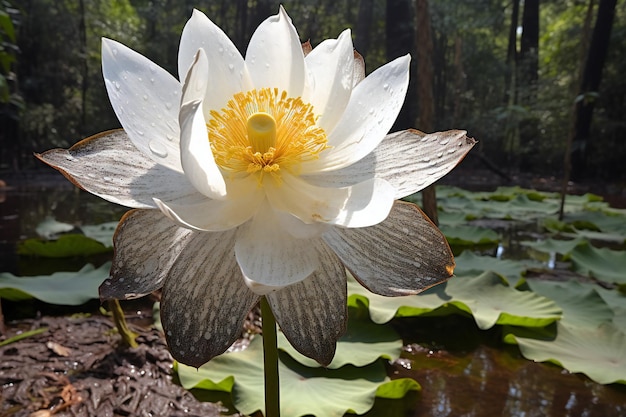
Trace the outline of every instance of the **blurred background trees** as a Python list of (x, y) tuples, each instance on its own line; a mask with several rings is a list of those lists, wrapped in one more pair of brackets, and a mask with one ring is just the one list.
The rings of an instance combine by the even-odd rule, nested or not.
[(236, 45), (243, 51), (255, 27), (283, 3), (304, 41), (310, 40), (314, 46), (325, 38), (335, 37), (346, 27), (352, 28), (355, 47), (364, 55), (369, 72), (393, 58), (410, 52), (413, 56), (411, 85), (405, 107), (393, 129), (415, 127), (424, 131), (462, 128), (481, 141), (476, 155), (505, 172), (532, 172), (538, 175), (561, 175), (568, 142), (573, 158), (573, 175), (580, 179), (625, 179), (626, 139), (626, 4), (612, 0), (429, 0), (427, 6), (420, 0), (308, 0), (290, 1), (243, 0), (0, 0), (0, 29), (2, 44), (0, 51), (0, 170), (7, 172), (38, 167), (31, 154), (52, 147), (66, 147), (91, 134), (119, 126), (107, 100), (100, 65), (100, 37), (111, 37), (142, 53), (175, 75), (179, 34), (194, 7), (203, 11), (231, 37)]

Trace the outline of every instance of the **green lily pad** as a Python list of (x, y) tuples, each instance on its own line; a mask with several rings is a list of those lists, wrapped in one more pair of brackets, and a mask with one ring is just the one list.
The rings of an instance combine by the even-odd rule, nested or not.
[(78, 256), (89, 256), (108, 252), (112, 251), (112, 247), (107, 247), (100, 242), (81, 234), (65, 234), (60, 236), (55, 240), (28, 239), (18, 244), (17, 252), (19, 255), (32, 256), (38, 256), (50, 258), (60, 258)]
[(479, 328), (488, 329), (496, 324), (535, 327), (545, 326), (561, 318), (561, 310), (553, 301), (529, 291), (519, 291), (509, 286), (503, 278), (492, 272), (486, 272), (476, 277), (454, 277), (445, 284), (438, 285), (418, 295), (402, 297), (384, 297), (373, 294), (354, 282), (348, 280), (349, 305), (356, 307), (363, 306), (369, 309), (370, 316), (375, 323), (384, 323), (395, 317), (411, 317), (423, 315), (446, 315), (463, 311), (472, 315)]
[(474, 278), (454, 278), (448, 281), (446, 292), (452, 298), (451, 302), (461, 309), (472, 314), (477, 325), (482, 330), (488, 329), (497, 324), (530, 327), (543, 327), (561, 318), (562, 311), (553, 301), (529, 291), (520, 291), (507, 285), (503, 278), (492, 272), (486, 272)]
[(518, 282), (526, 272), (526, 267), (520, 262), (512, 260), (504, 260), (489, 256), (485, 256), (477, 255), (470, 251), (465, 251), (460, 255), (455, 257), (456, 265), (455, 270), (455, 274), (459, 276), (469, 276), (474, 277), (486, 271), (492, 271), (497, 273), (506, 278), (510, 285), (516, 286)]
[(500, 236), (493, 230), (476, 226), (467, 226), (469, 225), (451, 227), (442, 225), (440, 228), (446, 237), (450, 245), (462, 245), (469, 246), (474, 245), (497, 244), (500, 240)]
[(85, 236), (86, 236), (101, 243), (108, 248), (113, 248), (113, 236), (119, 222), (115, 221), (113, 222), (108, 222), (97, 225), (85, 225), (80, 227)]
[(77, 272), (57, 272), (48, 276), (26, 277), (17, 277), (9, 273), (0, 273), (0, 297), (15, 301), (31, 298), (35, 298), (50, 304), (71, 305), (80, 305), (90, 300), (99, 298), (98, 287), (108, 277), (111, 264), (109, 262), (96, 269), (90, 263)]
[(394, 297), (385, 297), (370, 292), (362, 286), (348, 274), (348, 306), (358, 308), (367, 308), (369, 312), (370, 317), (374, 323), (381, 324), (387, 323), (395, 317), (413, 317), (423, 315), (429, 313), (446, 305), (450, 298), (445, 292), (445, 283), (433, 287), (417, 295)]
[(533, 291), (554, 301), (563, 311), (561, 323), (566, 324), (570, 327), (596, 327), (604, 323), (610, 322), (613, 318), (614, 312), (595, 289), (589, 286), (585, 286), (575, 281), (568, 281), (560, 282), (541, 280), (527, 280), (526, 282)]
[(546, 239), (539, 242), (527, 241), (523, 241), (519, 244), (532, 248), (534, 250), (539, 251), (545, 253), (558, 253), (563, 255), (568, 254), (576, 247), (586, 242), (587, 241), (580, 237), (575, 239), (567, 240)]
[(626, 334), (611, 323), (605, 323), (596, 327), (571, 327), (558, 322), (557, 327), (557, 337), (553, 340), (543, 340), (514, 336), (524, 357), (539, 362), (548, 361), (559, 365), (571, 372), (583, 373), (593, 380), (602, 384), (619, 383), (626, 384)]
[(576, 247), (570, 255), (575, 270), (580, 273), (588, 275), (603, 281), (611, 283), (626, 284), (626, 251), (616, 251), (604, 248), (596, 248), (587, 243), (587, 244)]
[(35, 229), (36, 233), (41, 237), (45, 239), (51, 239), (56, 236), (62, 233), (66, 233), (75, 229), (74, 225), (58, 221), (52, 217), (48, 217), (37, 225)]
[[(311, 368), (302, 365), (283, 352), (280, 356), (279, 367), (281, 398), (281, 415), (297, 417), (308, 415), (339, 417), (348, 412), (363, 414), (372, 407), (377, 393), (388, 398), (402, 398), (409, 390), (420, 390), (419, 384), (411, 379), (390, 380), (387, 376), (384, 364), (380, 360), (368, 366), (359, 368), (349, 365), (337, 369)], [(233, 403), (239, 412), (248, 415), (264, 408), (263, 357), (262, 339), (259, 335), (253, 339), (248, 348), (242, 351), (220, 355), (198, 369), (177, 363), (177, 369), (182, 386), (187, 389), (196, 388), (231, 392)]]
[[(337, 369), (347, 365), (353, 365), (359, 367), (371, 364), (382, 357), (391, 360), (399, 358), (402, 348), (402, 339), (391, 327), (376, 324), (365, 318), (358, 319), (353, 318), (357, 310), (351, 309), (350, 316), (346, 333), (338, 340), (335, 356), (329, 365), (328, 369)], [(293, 348), (281, 331), (278, 336), (278, 343), (280, 348), (301, 364), (310, 367), (317, 367), (321, 366), (315, 361), (302, 355)]]

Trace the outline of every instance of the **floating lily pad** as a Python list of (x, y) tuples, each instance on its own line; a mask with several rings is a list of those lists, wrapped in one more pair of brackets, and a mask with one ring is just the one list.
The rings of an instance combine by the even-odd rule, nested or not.
[(85, 236), (86, 236), (101, 243), (106, 247), (111, 248), (113, 247), (113, 236), (119, 222), (115, 221), (113, 222), (108, 222), (97, 225), (85, 225), (80, 227)]
[(539, 362), (549, 361), (559, 365), (570, 371), (583, 373), (593, 380), (601, 384), (620, 383), (626, 383), (626, 334), (611, 323), (605, 323), (596, 327), (571, 327), (558, 322), (557, 327), (557, 337), (553, 340), (544, 340), (514, 336), (522, 353), (527, 358)]
[(455, 257), (456, 264), (455, 271), (455, 275), (460, 276), (467, 276), (474, 277), (486, 271), (492, 271), (497, 273), (506, 278), (510, 285), (516, 286), (518, 282), (526, 272), (526, 267), (520, 262), (512, 260), (506, 260), (498, 259), (492, 256), (485, 256), (477, 255), (470, 251), (465, 251), (460, 255)]
[(592, 287), (583, 285), (575, 281), (560, 281), (530, 280), (525, 281), (533, 291), (554, 301), (563, 311), (561, 323), (566, 324), (570, 327), (596, 327), (604, 323), (610, 322), (613, 318), (614, 312), (597, 291)]
[(78, 256), (89, 256), (108, 252), (112, 251), (112, 247), (107, 247), (100, 242), (81, 234), (65, 234), (60, 236), (55, 240), (28, 239), (18, 243), (17, 254), (27, 256), (37, 256), (51, 258), (60, 258)]
[[(352, 309), (346, 333), (338, 340), (335, 356), (328, 367), (330, 369), (337, 369), (347, 365), (353, 365), (359, 367), (371, 364), (380, 358), (397, 359), (400, 355), (402, 347), (402, 338), (390, 327), (376, 324), (365, 318), (353, 318), (357, 310)], [(310, 367), (319, 367), (320, 365), (315, 361), (298, 353), (287, 340), (281, 331), (279, 337), (279, 348), (286, 352), (301, 364)]]
[[(363, 414), (372, 407), (377, 394), (389, 398), (401, 398), (410, 390), (420, 390), (419, 384), (411, 379), (390, 380), (386, 375), (385, 366), (381, 360), (367, 366), (359, 368), (349, 365), (337, 369), (311, 368), (302, 365), (283, 352), (280, 356), (279, 367), (281, 398), (281, 415), (297, 417), (307, 415), (339, 417), (348, 412)], [(198, 369), (177, 363), (177, 370), (182, 386), (187, 389), (194, 388), (231, 392), (233, 403), (239, 412), (248, 415), (264, 408), (263, 357), (262, 338), (258, 335), (251, 342), (248, 348), (242, 351), (220, 355)]]
[(529, 291), (520, 291), (507, 285), (503, 278), (492, 272), (486, 272), (474, 278), (453, 278), (447, 282), (446, 293), (452, 298), (451, 303), (473, 315), (475, 322), (480, 329), (488, 329), (497, 324), (530, 327), (543, 327), (561, 318), (562, 311), (553, 301)]
[(616, 251), (604, 248), (596, 248), (587, 243), (577, 247), (571, 252), (570, 257), (573, 262), (574, 268), (577, 272), (588, 275), (603, 281), (611, 283), (626, 284), (626, 251)]
[(452, 227), (448, 226), (441, 226), (441, 230), (444, 234), (450, 245), (459, 245), (463, 246), (482, 245), (497, 244), (501, 237), (493, 230), (476, 226), (470, 226), (466, 225), (464, 226), (456, 226)]
[(578, 238), (569, 240), (558, 240), (549, 238), (538, 242), (528, 241), (524, 241), (520, 242), (521, 245), (528, 246), (534, 250), (539, 251), (545, 253), (558, 253), (563, 255), (568, 254), (576, 247), (587, 242), (583, 238), (579, 237)]
[(51, 239), (62, 233), (66, 233), (75, 229), (74, 225), (58, 221), (52, 217), (48, 217), (37, 225), (35, 229), (36, 233), (41, 237), (45, 239)]
[[(348, 306), (359, 308), (367, 308), (372, 322), (380, 324), (387, 323), (395, 317), (414, 317), (429, 313), (445, 305), (451, 299), (445, 292), (445, 283), (433, 287), (417, 295), (394, 297), (385, 297), (370, 292), (349, 276), (348, 283)], [(455, 307), (453, 310), (459, 312)]]
[(16, 301), (31, 298), (35, 298), (51, 304), (70, 305), (78, 305), (99, 297), (98, 288), (103, 281), (108, 277), (111, 264), (107, 263), (96, 269), (90, 263), (77, 272), (57, 272), (47, 276), (25, 277), (17, 277), (9, 273), (0, 273), (0, 297)]

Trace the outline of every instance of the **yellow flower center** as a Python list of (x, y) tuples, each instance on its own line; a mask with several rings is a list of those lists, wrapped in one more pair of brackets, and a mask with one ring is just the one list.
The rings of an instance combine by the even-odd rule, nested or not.
[(316, 126), (316, 119), (312, 106), (301, 99), (288, 97), (284, 90), (279, 96), (279, 90), (266, 88), (236, 94), (221, 111), (210, 111), (211, 118), (207, 124), (208, 135), (217, 165), (226, 173), (231, 175), (244, 174), (257, 174), (260, 183), (267, 172), (280, 182), (280, 175), (283, 170), (295, 175), (299, 175), (301, 162), (319, 158), (319, 153), (328, 148), (326, 134), (322, 128)]

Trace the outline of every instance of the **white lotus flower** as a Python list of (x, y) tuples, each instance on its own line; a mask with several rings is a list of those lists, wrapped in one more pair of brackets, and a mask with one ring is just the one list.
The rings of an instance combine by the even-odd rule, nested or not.
[(265, 294), (283, 332), (298, 351), (327, 365), (332, 359), (337, 338), (344, 332), (346, 317), (346, 266), (369, 290), (382, 295), (411, 295), (450, 277), (455, 263), (444, 237), (413, 204), (394, 202), (431, 184), (455, 166), (475, 143), (461, 131), (427, 134), (412, 130), (387, 135), (403, 103), (408, 85), (409, 55), (388, 63), (365, 78), (362, 58), (353, 52), (350, 30), (311, 49), (302, 45), (291, 21), (281, 6), (279, 13), (265, 20), (253, 34), (244, 59), (227, 36), (203, 14), (196, 10), (182, 32), (178, 63), (180, 82), (149, 60), (113, 40), (102, 40), (103, 72), (110, 100), (124, 130), (107, 132), (84, 140), (68, 150), (52, 150), (38, 156), (80, 187), (107, 200), (141, 210), (131, 211), (122, 219), (115, 236), (115, 254), (110, 278), (100, 287), (103, 298), (133, 298), (163, 287), (161, 318), (173, 356), (182, 363), (198, 366), (226, 350), (238, 336), (246, 314)]

